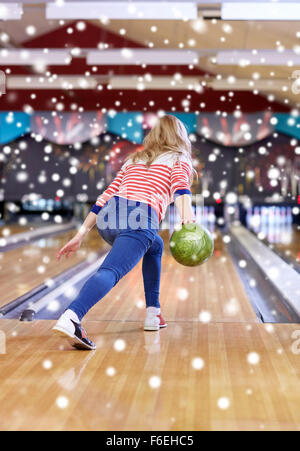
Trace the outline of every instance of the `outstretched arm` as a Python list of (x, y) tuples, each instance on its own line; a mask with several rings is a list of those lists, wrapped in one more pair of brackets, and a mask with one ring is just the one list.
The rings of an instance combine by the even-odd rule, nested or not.
[(178, 210), (181, 217), (182, 221), (183, 224), (195, 222), (195, 218), (194, 213), (192, 208), (191, 195), (189, 194), (183, 194), (175, 198), (175, 205)]
[(66, 245), (61, 248), (57, 254), (57, 260), (60, 261), (61, 257), (64, 255), (68, 258), (79, 249), (84, 238), (88, 233), (94, 226), (96, 222), (97, 216), (94, 212), (90, 212), (86, 218), (84, 222), (80, 228), (77, 233)]
[(61, 248), (57, 254), (57, 260), (59, 261), (64, 254), (67, 258), (74, 253), (79, 249), (84, 238), (94, 226), (96, 224), (97, 216), (100, 210), (103, 206), (113, 195), (117, 193), (123, 177), (124, 172), (122, 168), (118, 173), (116, 177), (113, 181), (103, 193), (101, 196), (99, 196), (91, 211), (86, 218), (84, 222), (77, 233), (66, 245)]
[(177, 161), (174, 166), (172, 170), (171, 177), (171, 189), (174, 199), (175, 206), (178, 210), (182, 220), (182, 224), (193, 222), (195, 222), (195, 219), (192, 207), (190, 185), (190, 177), (192, 169), (188, 163)]

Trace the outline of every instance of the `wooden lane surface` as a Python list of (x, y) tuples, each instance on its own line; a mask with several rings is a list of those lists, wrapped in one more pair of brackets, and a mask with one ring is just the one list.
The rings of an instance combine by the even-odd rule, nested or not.
[(17, 224), (7, 224), (0, 227), (0, 236), (3, 237), (7, 237), (15, 234), (22, 233), (35, 230), (40, 227), (35, 224), (28, 224), (24, 226)]
[[(162, 267), (161, 298), (162, 309), (168, 321), (198, 321), (200, 313), (203, 320), (207, 318), (213, 321), (258, 321), (234, 267), (219, 234), (216, 239), (214, 256), (203, 266), (192, 268), (184, 267), (176, 263), (170, 254), (168, 244), (168, 232), (164, 231), (165, 248)], [(109, 246), (98, 236), (97, 230), (93, 229), (84, 242), (80, 250), (67, 261), (64, 257), (58, 265), (55, 257), (57, 250), (74, 235), (74, 231), (63, 233), (52, 238), (41, 239), (29, 245), (0, 254), (0, 283), (3, 288), (0, 305), (3, 305), (29, 291), (46, 280), (59, 274), (66, 269), (83, 260), (97, 250), (109, 250)], [(140, 262), (105, 298), (90, 311), (88, 315), (89, 319), (142, 321), (144, 317), (144, 298), (141, 267)]]
[[(21, 323), (14, 320), (0, 320), (0, 360), (1, 364), (0, 381), (0, 430), (160, 430), (173, 431), (196, 430), (300, 430), (300, 364), (300, 339), (299, 325), (267, 325), (251, 323), (171, 323), (168, 328), (159, 332), (143, 332), (140, 323), (108, 321), (88, 321), (88, 330), (99, 348), (94, 352), (75, 351), (50, 331), (54, 321), (37, 321), (33, 323)], [(203, 359), (203, 369), (195, 369), (193, 364), (194, 358)], [(124, 340), (125, 347), (121, 352), (115, 349), (116, 340)], [(249, 355), (258, 363), (252, 365), (249, 361)]]
[[(212, 258), (202, 266), (191, 268), (178, 265), (170, 254), (168, 241), (170, 236), (165, 230), (162, 234), (165, 244), (162, 265), (160, 300), (163, 313), (167, 321), (199, 321), (199, 313), (202, 320), (237, 322), (259, 322), (255, 313), (218, 231), (215, 243), (215, 252)], [(143, 289), (141, 262), (117, 284), (106, 297), (93, 307), (88, 314), (87, 319), (92, 320), (143, 321), (145, 304)]]
[(291, 241), (287, 243), (286, 244), (286, 239), (287, 241), (288, 237), (287, 235), (283, 235), (283, 239), (285, 242), (282, 243), (278, 243), (274, 244), (274, 248), (279, 250), (283, 255), (285, 255), (295, 262), (300, 263), (300, 226), (298, 226), (298, 230), (295, 226), (292, 232)]
[(59, 264), (56, 259), (56, 252), (75, 235), (75, 231), (66, 232), (53, 237), (41, 238), (35, 242), (25, 246), (8, 251), (4, 253), (0, 253), (0, 281), (1, 289), (0, 306), (4, 305), (29, 291), (42, 283), (46, 280), (56, 276), (65, 270), (91, 256), (95, 252), (108, 249), (108, 245), (100, 238), (96, 229), (93, 229), (84, 241), (79, 251), (68, 259), (64, 258)]

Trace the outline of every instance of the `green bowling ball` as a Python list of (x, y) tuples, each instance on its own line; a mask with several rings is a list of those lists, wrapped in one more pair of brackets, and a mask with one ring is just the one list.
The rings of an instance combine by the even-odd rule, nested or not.
[(214, 241), (212, 236), (207, 229), (195, 223), (190, 223), (181, 226), (180, 230), (175, 230), (172, 235), (170, 241), (170, 249), (173, 256), (177, 262), (185, 266), (196, 266), (202, 264), (207, 261), (209, 257), (213, 254), (214, 248)]

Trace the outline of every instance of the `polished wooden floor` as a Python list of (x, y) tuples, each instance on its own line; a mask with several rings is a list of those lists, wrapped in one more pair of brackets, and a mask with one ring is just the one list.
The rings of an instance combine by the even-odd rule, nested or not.
[(3, 237), (7, 237), (18, 233), (22, 233), (35, 230), (38, 226), (34, 224), (28, 224), (23, 226), (18, 224), (12, 223), (14, 224), (8, 224), (0, 226), (0, 235)]
[(100, 302), (86, 316), (84, 324), (90, 336), (98, 344), (95, 352), (77, 352), (50, 331), (55, 321), (37, 321), (33, 323), (21, 323), (15, 320), (0, 319), (0, 430), (7, 430), (207, 430), (300, 430), (300, 326), (279, 324), (265, 325), (258, 322), (239, 278), (222, 241), (218, 235), (215, 254), (205, 265), (195, 268), (184, 268), (173, 261), (167, 249), (163, 258), (161, 297), (162, 308), (169, 325), (159, 332), (143, 332), (144, 303), (140, 264), (130, 273)]
[[(170, 321), (199, 321), (199, 314), (203, 321), (207, 319), (216, 322), (224, 321), (233, 322), (258, 322), (258, 320), (219, 233), (215, 241), (215, 251), (213, 256), (208, 262), (201, 266), (193, 268), (180, 265), (174, 261), (169, 251), (168, 240), (169, 236), (167, 230), (162, 233), (165, 245), (162, 268), (160, 299), (162, 310)], [(145, 304), (141, 276), (141, 261), (104, 299), (91, 310), (87, 316), (87, 320), (143, 321)]]
[[(189, 322), (183, 323), (171, 322), (165, 331), (143, 333), (140, 322), (88, 321), (88, 328), (99, 349), (94, 352), (78, 352), (64, 345), (49, 331), (54, 322), (40, 321), (30, 324), (18, 323), (13, 320), (1, 320), (2, 340), (6, 337), (6, 354), (0, 355), (1, 368), (0, 377), (0, 430), (211, 430), (300, 430), (300, 397), (299, 382), (300, 372), (299, 357), (300, 347), (293, 335), (300, 337), (299, 325), (266, 325), (251, 323), (214, 323), (204, 324)], [(118, 352), (115, 348), (118, 339), (126, 345), (124, 350)], [(260, 361), (256, 364), (250, 364), (253, 352), (253, 362)]]

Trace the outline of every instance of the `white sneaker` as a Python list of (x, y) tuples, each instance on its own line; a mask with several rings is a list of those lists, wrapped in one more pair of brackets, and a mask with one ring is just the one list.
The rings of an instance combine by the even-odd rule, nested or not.
[(160, 328), (160, 308), (152, 307), (148, 307), (146, 310), (146, 316), (144, 324), (144, 330), (147, 331), (158, 331)]
[(77, 315), (72, 310), (68, 309), (67, 311), (63, 313), (52, 330), (58, 335), (62, 337), (67, 338), (71, 345), (77, 349), (92, 350), (97, 349), (94, 343), (88, 339), (85, 331), (81, 325)]

